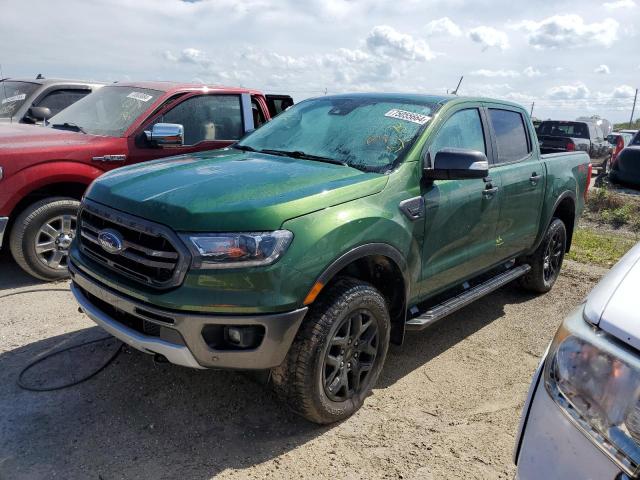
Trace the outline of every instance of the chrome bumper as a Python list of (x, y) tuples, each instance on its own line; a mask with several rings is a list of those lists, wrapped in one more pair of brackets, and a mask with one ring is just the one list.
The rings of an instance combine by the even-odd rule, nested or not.
[(3, 239), (6, 229), (9, 220), (8, 217), (0, 217), (0, 247), (1, 249), (3, 243)]
[[(163, 355), (170, 363), (195, 368), (266, 369), (278, 366), (284, 359), (307, 311), (306, 307), (294, 311), (272, 314), (224, 316), (159, 309), (114, 291), (90, 278), (70, 262), (69, 269), (72, 279), (71, 290), (83, 311), (95, 322), (120, 340), (145, 353)], [(264, 327), (265, 334), (260, 344), (256, 348), (244, 350), (219, 350), (211, 348), (204, 340), (202, 332), (206, 325), (260, 325)], [(160, 328), (160, 334), (155, 336), (147, 335), (124, 324), (105, 311), (105, 304), (140, 321), (150, 323)]]

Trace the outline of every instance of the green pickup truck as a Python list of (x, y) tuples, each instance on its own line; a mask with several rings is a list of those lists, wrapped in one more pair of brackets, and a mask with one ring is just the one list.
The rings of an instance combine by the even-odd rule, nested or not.
[(94, 181), (83, 198), (76, 236), (70, 254), (71, 289), (84, 312), (106, 330), (128, 344), (163, 361), (192, 368), (267, 369), (276, 392), (291, 408), (313, 422), (330, 423), (355, 413), (376, 384), (391, 342), (401, 344), (406, 330), (420, 330), (516, 278), (525, 289), (546, 293), (556, 280), (586, 198), (591, 170), (586, 152), (541, 155), (531, 120), (521, 106), (491, 99), (395, 94), (356, 94), (323, 97), (300, 102), (231, 147), (222, 150), (185, 155), (114, 170)]

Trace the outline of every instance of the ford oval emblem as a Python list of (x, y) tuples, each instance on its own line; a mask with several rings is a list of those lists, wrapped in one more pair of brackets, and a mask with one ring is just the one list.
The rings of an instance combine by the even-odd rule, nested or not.
[(120, 233), (114, 230), (110, 229), (106, 229), (99, 232), (97, 238), (100, 245), (105, 251), (111, 254), (118, 254), (124, 250), (124, 239)]

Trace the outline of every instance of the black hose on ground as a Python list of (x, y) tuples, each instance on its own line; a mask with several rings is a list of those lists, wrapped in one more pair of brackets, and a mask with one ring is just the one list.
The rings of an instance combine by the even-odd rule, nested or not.
[[(113, 362), (122, 351), (122, 344), (120, 341), (120, 346), (115, 350), (114, 354), (109, 357), (106, 362), (93, 371), (81, 378), (72, 382), (51, 387), (37, 387), (26, 384), (23, 379), (24, 375), (33, 367), (50, 358), (63, 353), (88, 345), (93, 344), (112, 339), (115, 339), (112, 335), (107, 336), (73, 345), (60, 350), (55, 351), (42, 357), (38, 358), (27, 365), (20, 371), (17, 381), (17, 385), (21, 388), (28, 391), (41, 392), (55, 391), (71, 387), (77, 385), (90, 379), (102, 371)], [(59, 291), (68, 292), (68, 289), (54, 288), (48, 288), (44, 289), (32, 289), (9, 293), (9, 294), (0, 295), (0, 299), (21, 294), (28, 293)]]

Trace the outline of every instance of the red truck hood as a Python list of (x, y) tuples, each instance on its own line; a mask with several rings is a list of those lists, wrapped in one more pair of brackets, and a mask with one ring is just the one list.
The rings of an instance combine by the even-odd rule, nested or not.
[(37, 163), (53, 160), (86, 161), (90, 160), (92, 156), (100, 155), (102, 150), (109, 145), (113, 146), (125, 141), (124, 139), (109, 137), (103, 137), (39, 126), (20, 124), (12, 124), (10, 125), (0, 125), (0, 164), (5, 168), (5, 174), (12, 174)]

